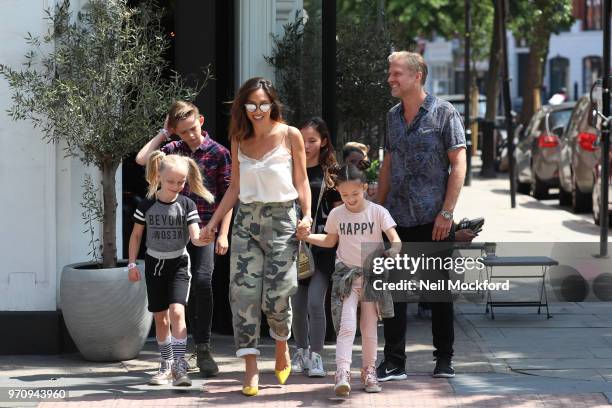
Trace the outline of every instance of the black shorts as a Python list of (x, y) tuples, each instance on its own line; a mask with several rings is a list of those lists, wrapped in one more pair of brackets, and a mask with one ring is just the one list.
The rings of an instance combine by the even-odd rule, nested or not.
[(176, 303), (180, 304), (187, 305), (190, 287), (191, 278), (190, 267), (190, 259), (188, 254), (182, 255), (180, 257), (168, 259), (158, 259), (147, 254), (145, 256), (145, 273), (148, 301), (148, 310), (151, 312), (160, 312), (168, 309), (170, 304)]

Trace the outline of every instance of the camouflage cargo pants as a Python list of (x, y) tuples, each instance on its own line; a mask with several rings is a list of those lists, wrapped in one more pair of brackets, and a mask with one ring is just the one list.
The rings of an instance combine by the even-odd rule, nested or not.
[(241, 203), (235, 219), (232, 231), (230, 270), (230, 292), (229, 296), (232, 310), (234, 335), (238, 358), (250, 354), (259, 354), (257, 347), (260, 332), (261, 314), (263, 310), (269, 324), (271, 337), (277, 340), (287, 340), (291, 334), (291, 316), (290, 296), (297, 291), (297, 275), (296, 262), (298, 246), (295, 235), (297, 219), (295, 206), (293, 202), (285, 203)]

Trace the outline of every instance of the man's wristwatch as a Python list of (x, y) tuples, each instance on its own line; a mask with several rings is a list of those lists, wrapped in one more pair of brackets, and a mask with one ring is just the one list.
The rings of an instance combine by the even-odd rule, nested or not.
[(129, 270), (137, 267), (137, 264), (135, 263), (130, 263), (127, 265), (127, 269)]
[(440, 216), (441, 214), (443, 218), (447, 220), (452, 220), (453, 218), (453, 213), (449, 211), (447, 211), (443, 209), (443, 210), (440, 211)]

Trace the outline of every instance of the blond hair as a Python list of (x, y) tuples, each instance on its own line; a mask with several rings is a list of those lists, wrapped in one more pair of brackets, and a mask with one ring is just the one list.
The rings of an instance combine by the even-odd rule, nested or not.
[(187, 176), (187, 180), (190, 190), (195, 194), (201, 197), (210, 203), (214, 203), (214, 196), (210, 192), (203, 184), (202, 176), (198, 167), (194, 160), (190, 158), (178, 155), (168, 155), (158, 150), (150, 154), (146, 167), (146, 179), (149, 185), (147, 194), (147, 198), (153, 198), (160, 186), (160, 182), (159, 175), (165, 170), (170, 168), (183, 170)]
[(368, 157), (367, 156), (369, 151), (369, 146), (359, 142), (350, 141), (345, 144), (343, 148), (343, 152), (345, 157), (353, 151), (357, 150), (362, 152), (364, 156)]
[(175, 128), (181, 120), (185, 120), (194, 115), (198, 118), (200, 114), (198, 108), (193, 103), (185, 101), (175, 101), (170, 107), (168, 113), (168, 126), (171, 128)]
[(388, 58), (388, 62), (391, 63), (401, 59), (403, 60), (406, 67), (410, 70), (414, 72), (418, 72), (422, 73), (421, 84), (425, 85), (428, 73), (428, 68), (421, 54), (413, 52), (405, 51), (397, 51), (390, 54)]

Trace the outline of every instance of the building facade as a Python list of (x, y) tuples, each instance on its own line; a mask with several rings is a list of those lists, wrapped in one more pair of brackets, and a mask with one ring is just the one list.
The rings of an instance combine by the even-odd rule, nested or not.
[[(0, 135), (6, 148), (4, 158), (0, 162), (0, 185), (4, 191), (0, 206), (3, 216), (0, 222), (2, 234), (0, 250), (0, 322), (9, 331), (35, 326), (37, 330), (47, 330), (44, 337), (37, 331), (29, 332), (43, 338), (25, 346), (0, 342), (2, 353), (31, 352), (52, 352), (61, 350), (61, 340), (54, 342), (54, 335), (61, 331), (61, 322), (59, 284), (63, 265), (88, 260), (88, 239), (83, 233), (80, 200), (85, 174), (91, 174), (95, 181), (101, 180), (95, 169), (85, 167), (77, 158), (65, 158), (61, 145), (49, 144), (42, 140), (42, 133), (28, 122), (11, 120), (6, 111), (11, 105), (11, 92), (6, 81), (0, 82)], [(226, 145), (227, 116), (225, 104), (244, 80), (253, 76), (274, 77), (274, 72), (263, 58), (272, 53), (272, 34), (281, 35), (285, 24), (304, 6), (302, 0), (237, 0), (225, 2), (210, 0), (181, 0), (174, 3), (174, 15), (173, 66), (181, 74), (191, 74), (210, 62), (216, 77), (196, 100), (207, 119), (205, 127), (218, 140)], [(24, 38), (28, 32), (35, 36), (44, 34), (48, 28), (44, 10), (54, 6), (58, 0), (4, 0), (0, 17), (0, 63), (19, 69), (28, 47)], [(132, 163), (124, 163), (117, 176), (118, 215), (117, 230), (119, 257), (126, 256), (124, 241), (129, 235), (131, 224), (122, 222), (122, 196), (140, 175)], [(71, 0), (71, 6), (76, 12), (87, 0)]]

